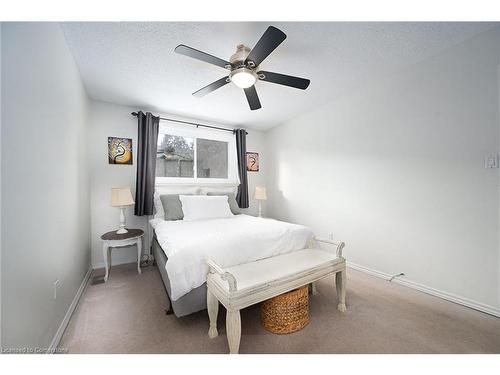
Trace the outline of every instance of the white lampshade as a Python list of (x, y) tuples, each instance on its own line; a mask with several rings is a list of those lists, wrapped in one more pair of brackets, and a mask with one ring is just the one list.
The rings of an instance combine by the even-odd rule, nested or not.
[(267, 200), (266, 188), (257, 186), (255, 189), (254, 195), (254, 199), (259, 200)]
[(124, 188), (112, 188), (111, 191), (111, 206), (116, 207), (120, 207), (125, 206), (132, 205), (136, 202), (134, 202), (130, 188), (126, 187)]

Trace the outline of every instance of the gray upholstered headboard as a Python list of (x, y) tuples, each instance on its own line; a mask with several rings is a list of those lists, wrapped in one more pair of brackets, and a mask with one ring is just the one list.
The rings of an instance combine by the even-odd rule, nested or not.
[(154, 201), (155, 211), (154, 218), (164, 218), (164, 213), (160, 198), (160, 195), (165, 194), (196, 194), (205, 195), (208, 193), (237, 193), (237, 185), (235, 184), (186, 184), (156, 184), (155, 187)]

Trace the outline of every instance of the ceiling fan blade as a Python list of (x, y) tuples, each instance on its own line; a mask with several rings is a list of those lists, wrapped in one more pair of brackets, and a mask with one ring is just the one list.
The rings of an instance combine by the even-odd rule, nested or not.
[(286, 39), (286, 35), (280, 30), (270, 25), (246, 58), (245, 63), (251, 61), (257, 66), (268, 56)]
[(251, 87), (244, 89), (245, 94), (251, 110), (256, 110), (261, 108), (261, 104), (255, 88), (255, 86), (251, 86)]
[[(291, 87), (304, 90), (309, 86), (310, 80), (293, 76), (276, 73), (265, 71), (260, 71), (256, 74), (258, 74), (260, 80)], [(260, 78), (260, 74), (264, 74), (264, 78)]]
[(228, 77), (224, 77), (208, 85), (193, 93), (192, 95), (196, 97), (202, 97), (211, 92), (227, 84), (228, 82)]
[(229, 65), (230, 66), (230, 62), (224, 60), (204, 52), (195, 49), (181, 44), (176, 47), (174, 51), (177, 53), (196, 59), (218, 66), (224, 68)]

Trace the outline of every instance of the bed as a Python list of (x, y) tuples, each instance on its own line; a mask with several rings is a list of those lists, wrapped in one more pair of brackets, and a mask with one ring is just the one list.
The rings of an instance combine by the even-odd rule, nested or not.
[(178, 318), (199, 311), (206, 309), (206, 277), (208, 269), (205, 261), (208, 256), (224, 267), (228, 267), (295, 251), (304, 249), (313, 236), (312, 230), (304, 226), (266, 218), (255, 217), (243, 214), (239, 214), (228, 218), (213, 219), (188, 222), (181, 220), (157, 220), (151, 223), (154, 231), (152, 248), (154, 257), (170, 301), (170, 308)]

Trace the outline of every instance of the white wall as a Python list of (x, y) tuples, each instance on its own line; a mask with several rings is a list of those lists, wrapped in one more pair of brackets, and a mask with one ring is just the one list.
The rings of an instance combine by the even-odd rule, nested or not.
[[(130, 113), (138, 109), (97, 101), (91, 100), (89, 108), (89, 135), (91, 182), (91, 222), (92, 264), (93, 268), (100, 268), (104, 266), (100, 236), (104, 233), (118, 228), (119, 220), (119, 209), (110, 206), (111, 192), (111, 187), (130, 187), (134, 196), (137, 159), (137, 120)], [(133, 156), (133, 165), (116, 165), (108, 164), (108, 136), (132, 138)], [(112, 250), (112, 265), (137, 261), (137, 252), (136, 247), (130, 247)], [(127, 227), (146, 230), (146, 217), (135, 217), (133, 206), (126, 208), (126, 219)]]
[[(264, 140), (265, 136), (263, 132), (252, 130), (247, 130), (248, 133), (247, 138), (247, 152), (255, 152), (259, 154), (259, 158), (260, 168), (259, 172), (247, 172), (248, 177), (249, 193), (250, 205), (248, 209), (243, 210), (244, 213), (252, 215), (258, 215), (258, 201), (253, 199), (253, 194), (256, 186), (262, 186), (267, 187), (266, 182), (266, 171), (268, 168), (266, 162), (266, 155), (264, 147)], [(266, 205), (267, 201), (262, 201), (262, 210), (263, 216), (265, 216), (267, 207)]]
[[(2, 25), (2, 114), (1, 155), (2, 185), (1, 189), (2, 213), (2, 344), (4, 348), (20, 347), (47, 348), (51, 342), (90, 266), (89, 191), (87, 157), (87, 98), (76, 66), (66, 44), (58, 24), (48, 23), (7, 23)], [(53, 283), (57, 278), (60, 282), (55, 300)]]
[[(500, 128), (500, 64), (499, 64), (497, 69), (498, 95), (498, 103), (499, 117), (498, 121), (499, 125), (499, 130)], [(500, 172), (499, 170), (498, 177), (498, 193), (499, 195), (498, 204), (499, 220), (498, 227), (499, 245), (500, 243)], [(500, 285), (500, 254), (498, 257), (498, 282)], [(499, 285), (498, 291), (498, 295), (499, 305), (500, 303), (500, 287)], [(500, 129), (498, 133), (499, 137), (499, 145), (500, 143)], [(500, 158), (500, 155), (497, 156)]]
[[(138, 109), (99, 101), (91, 100), (89, 118), (90, 133), (89, 137), (91, 174), (91, 226), (92, 248), (92, 268), (103, 268), (102, 242), (99, 237), (105, 232), (116, 229), (119, 221), (119, 210), (110, 206), (110, 187), (130, 186), (135, 196), (135, 187), (137, 147), (137, 119), (130, 114)], [(133, 142), (133, 165), (109, 165), (107, 158), (107, 136), (112, 136), (132, 138)], [(135, 247), (112, 250), (112, 264), (118, 264), (134, 262), (138, 259)], [(260, 152), (261, 163), (263, 159), (263, 133), (256, 131), (248, 131), (247, 142), (248, 151)], [(143, 217), (138, 217), (133, 214), (133, 207), (129, 207), (126, 212), (127, 226), (147, 230), (147, 219)], [(264, 185), (264, 175), (262, 165), (260, 172), (249, 173), (249, 193), (252, 194), (253, 190), (257, 184)], [(257, 214), (257, 206), (255, 201), (251, 200), (251, 206), (244, 212), (252, 214)], [(177, 117), (162, 113), (162, 117), (176, 118)], [(195, 119), (183, 119), (195, 121)]]
[(404, 272), (408, 280), (499, 310), (499, 169), (483, 169), (483, 156), (488, 153), (499, 153), (499, 113), (497, 67), (499, 63), (499, 33), (498, 28), (446, 51), (390, 78), (377, 77), (377, 83), (344, 96), (272, 130), (265, 134), (270, 214), (275, 217), (311, 226), (317, 234), (326, 235), (330, 232), (347, 243), (345, 253), (348, 261), (389, 274)]
[[(4, 23), (0, 22), (0, 167), (1, 165), (1, 139), (3, 115), (2, 110), (2, 73), (1, 75), (2, 69), (2, 29)], [(0, 349), (2, 346), (2, 303), (2, 288), (1, 275), (0, 277)], [(2, 267), (2, 253), (1, 240), (2, 236), (1, 213), (0, 216), (0, 274)], [(1, 179), (2, 173), (0, 173), (0, 199), (1, 197)], [(2, 210), (1, 198), (0, 200), (0, 213)]]

